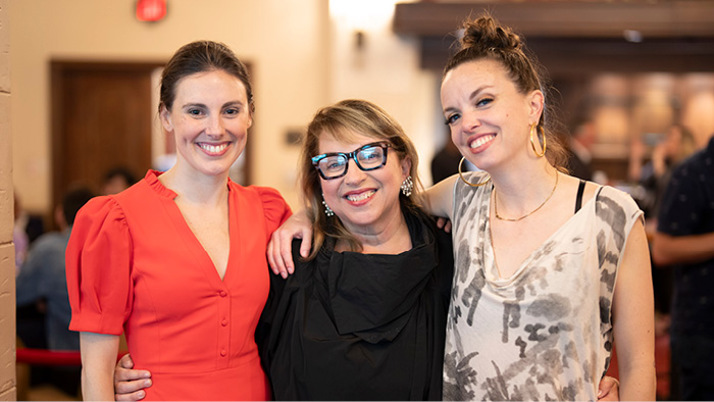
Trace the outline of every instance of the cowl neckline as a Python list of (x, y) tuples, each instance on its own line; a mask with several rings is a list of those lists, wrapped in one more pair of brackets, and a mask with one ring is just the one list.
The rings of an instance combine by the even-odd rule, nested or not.
[(400, 332), (409, 320), (410, 315), (416, 310), (413, 306), (417, 303), (438, 264), (434, 236), (423, 221), (409, 213), (404, 213), (413, 246), (412, 249), (396, 255), (382, 254), (364, 254), (356, 252), (334, 252), (335, 238), (328, 238), (317, 258), (325, 263), (317, 264), (322, 269), (320, 273), (326, 281), (328, 293), (328, 302), (332, 310), (338, 332), (342, 335), (353, 334), (371, 343), (377, 343), (383, 340), (392, 341)]

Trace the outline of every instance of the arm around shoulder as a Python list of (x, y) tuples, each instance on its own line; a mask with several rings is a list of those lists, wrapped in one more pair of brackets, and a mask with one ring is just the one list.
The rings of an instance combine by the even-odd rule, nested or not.
[(455, 174), (435, 184), (431, 187), (425, 190), (423, 194), (424, 198), (424, 209), (431, 215), (442, 217), (447, 217), (451, 220), (453, 220), (453, 212), (454, 190), (456, 182), (459, 178), (458, 174)]
[(292, 249), (293, 239), (302, 239), (300, 243), (300, 255), (306, 257), (309, 255), (312, 243), (313, 228), (309, 218), (305, 209), (301, 209), (291, 216), (277, 229), (272, 233), (270, 241), (267, 248), (268, 261), (273, 273), (278, 274), (285, 278), (294, 272), (295, 262), (293, 258)]

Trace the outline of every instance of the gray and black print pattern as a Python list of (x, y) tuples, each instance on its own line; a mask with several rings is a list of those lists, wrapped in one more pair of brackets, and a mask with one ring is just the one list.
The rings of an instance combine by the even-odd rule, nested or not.
[[(642, 213), (629, 195), (610, 187), (602, 187), (594, 197), (583, 205), (582, 209), (527, 258), (512, 278), (500, 279), (495, 266), (489, 236), (489, 199), (492, 187), (471, 188), (458, 181), (454, 191), (454, 235), (455, 273), (447, 330), (443, 396), (445, 400), (596, 400), (598, 383), (609, 365), (612, 338), (611, 305), (617, 272), (623, 249), (634, 222), (642, 218)], [(481, 172), (473, 172), (470, 181), (480, 181)]]

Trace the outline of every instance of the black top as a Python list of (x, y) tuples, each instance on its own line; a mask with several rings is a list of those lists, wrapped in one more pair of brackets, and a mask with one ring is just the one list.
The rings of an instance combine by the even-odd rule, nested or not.
[(299, 261), (298, 241), (293, 242), (293, 257), (296, 262), (295, 273), (286, 280), (271, 274), (271, 292), (256, 333), (264, 367), (272, 384), (273, 395), (276, 400), (440, 400), (446, 320), (453, 272), (453, 258), (450, 235), (435, 228), (429, 218), (405, 214), (413, 246), (412, 250), (397, 255), (367, 254), (334, 251), (334, 239), (328, 238), (316, 258), (309, 262)]

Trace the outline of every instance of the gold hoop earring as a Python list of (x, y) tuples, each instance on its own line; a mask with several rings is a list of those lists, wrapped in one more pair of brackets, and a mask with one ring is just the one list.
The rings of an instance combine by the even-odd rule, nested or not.
[[(534, 152), (537, 157), (543, 157), (546, 152), (546, 138), (544, 130), (541, 126), (537, 124), (532, 124), (530, 131), (530, 141), (532, 148)], [(539, 153), (536, 148), (534, 137), (534, 134), (538, 131), (543, 140), (542, 147), (542, 152)], [(538, 136), (536, 133), (536, 137)]]
[(468, 185), (472, 187), (479, 187), (487, 184), (491, 179), (490, 175), (489, 177), (486, 181), (476, 184), (474, 184), (468, 181), (463, 177), (462, 168), (463, 163), (466, 157), (462, 157), (459, 164), (458, 170), (459, 176), (462, 181)]

